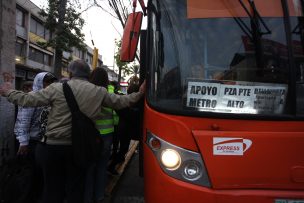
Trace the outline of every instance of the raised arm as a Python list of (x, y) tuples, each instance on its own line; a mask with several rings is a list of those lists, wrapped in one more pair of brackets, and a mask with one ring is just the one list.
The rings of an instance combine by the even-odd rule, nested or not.
[(120, 109), (131, 106), (137, 102), (144, 94), (145, 92), (146, 83), (145, 80), (141, 86), (140, 85), (139, 91), (128, 95), (120, 95), (108, 93), (106, 90), (103, 90), (105, 95), (102, 105), (108, 107), (110, 107), (114, 109)]
[(55, 88), (51, 85), (48, 87), (39, 91), (33, 92), (25, 93), (21, 91), (13, 90), (10, 83), (3, 83), (0, 87), (0, 94), (3, 96), (7, 97), (9, 102), (13, 103), (19, 106), (35, 107), (36, 106), (45, 106), (49, 104), (52, 95)]

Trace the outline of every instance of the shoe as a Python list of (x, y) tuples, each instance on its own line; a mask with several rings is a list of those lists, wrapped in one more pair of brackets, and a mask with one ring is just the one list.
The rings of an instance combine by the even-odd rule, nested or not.
[(115, 168), (108, 168), (107, 170), (109, 174), (115, 176), (120, 175)]
[(111, 198), (110, 197), (106, 197), (101, 200), (96, 201), (96, 203), (110, 203), (111, 202)]
[(117, 164), (121, 164), (125, 162), (125, 156), (123, 155), (121, 155), (117, 157)]
[(118, 153), (113, 153), (115, 152), (111, 153), (109, 161), (110, 160), (114, 160), (116, 158), (117, 154)]

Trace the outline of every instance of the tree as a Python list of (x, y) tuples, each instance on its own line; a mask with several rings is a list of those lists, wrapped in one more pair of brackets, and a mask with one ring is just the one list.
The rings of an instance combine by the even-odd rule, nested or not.
[(51, 47), (55, 49), (55, 59), (54, 74), (59, 78), (61, 77), (61, 73), (63, 54), (64, 51), (71, 52), (73, 47), (75, 47), (81, 50), (86, 50), (86, 45), (82, 42), (84, 42), (84, 35), (82, 32), (82, 28), (84, 24), (84, 21), (81, 17), (81, 13), (75, 10), (75, 6), (67, 0), (48, 0), (48, 9), (42, 9), (39, 14), (46, 19), (44, 25), (53, 35), (51, 39), (46, 42), (40, 42), (39, 44), (44, 47)]
[(127, 18), (128, 15), (132, 9), (132, 0), (128, 0), (127, 2), (129, 3), (124, 3), (127, 1), (121, 0), (107, 0), (107, 4), (105, 4), (105, 2), (101, 0), (93, 0), (94, 4), (101, 9), (109, 14), (113, 17), (119, 20), (123, 28), (125, 27), (125, 25)]
[[(122, 0), (107, 0), (108, 6), (103, 3), (98, 2), (102, 0), (93, 0), (94, 3), (93, 4), (97, 6), (115, 18), (119, 20), (122, 26), (122, 28), (125, 28), (125, 26), (127, 19), (128, 15), (133, 11), (133, 0), (126, 0), (128, 1)], [(137, 52), (135, 56), (135, 57), (138, 62), (139, 60), (139, 58)]]
[(130, 72), (131, 71), (130, 73), (134, 76), (137, 77), (139, 75), (139, 71), (140, 67), (138, 64), (134, 63), (130, 68)]
[(131, 75), (135, 77), (137, 77), (139, 73), (139, 65), (134, 62), (131, 64), (130, 64), (127, 62), (122, 62), (120, 59), (120, 54), (121, 40), (115, 40), (116, 48), (115, 54), (114, 57), (115, 61), (119, 71), (118, 76), (118, 82), (122, 81), (121, 80), (121, 76), (124, 75), (124, 76), (128, 75)]
[[(117, 66), (119, 71), (118, 74), (118, 82), (122, 81), (121, 80), (122, 72), (129, 72), (128, 71), (128, 64), (129, 63), (120, 61), (120, 52), (119, 50), (121, 46), (121, 40), (115, 40), (116, 48), (114, 56), (115, 62)], [(127, 73), (123, 73), (125, 74)]]

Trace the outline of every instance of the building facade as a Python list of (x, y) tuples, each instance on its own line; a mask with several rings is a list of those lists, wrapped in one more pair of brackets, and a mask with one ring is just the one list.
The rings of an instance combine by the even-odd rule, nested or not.
[[(43, 71), (54, 72), (55, 54), (55, 50), (51, 48), (42, 48), (37, 42), (44, 42), (53, 37), (53, 34), (43, 26), (43, 20), (39, 15), (40, 8), (30, 1), (28, 0), (16, 0), (16, 37), (15, 52), (16, 74), (15, 73), (16, 81), (16, 89), (20, 89), (23, 83), (34, 78), (37, 73)], [(68, 77), (67, 67), (69, 60), (82, 59), (86, 61), (92, 69), (93, 55), (93, 49), (87, 45), (87, 51), (82, 51), (76, 48), (72, 48), (73, 52), (72, 53), (66, 52), (63, 53), (62, 70), (62, 74), (64, 77)], [(98, 57), (97, 66), (101, 67), (103, 64), (101, 55), (99, 53)]]
[[(55, 50), (51, 48), (43, 48), (37, 44), (40, 41), (45, 41), (52, 38), (52, 34), (43, 25), (43, 20), (39, 15), (40, 8), (28, 0), (1, 0), (0, 3), (0, 85), (4, 82), (12, 82), (15, 86), (16, 89), (21, 89), (24, 82), (33, 80), (36, 74), (43, 71), (54, 72)], [(6, 98), (0, 96), (0, 166), (3, 159), (11, 157), (15, 152), (14, 148), (15, 138), (13, 132), (15, 117), (15, 105), (8, 102)], [(81, 51), (73, 47), (73, 52), (71, 53), (63, 52), (63, 62), (62, 75), (66, 77), (68, 76), (66, 67), (70, 59), (83, 59), (91, 66), (93, 59), (93, 49), (87, 46), (87, 51)], [(101, 67), (104, 66), (101, 55), (98, 55), (97, 66)], [(115, 78), (115, 72), (105, 67), (109, 74), (109, 78)]]

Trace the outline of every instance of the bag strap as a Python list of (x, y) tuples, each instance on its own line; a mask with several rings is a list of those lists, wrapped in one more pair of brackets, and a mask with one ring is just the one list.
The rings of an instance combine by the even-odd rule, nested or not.
[(79, 107), (73, 93), (71, 87), (66, 83), (68, 82), (64, 82), (63, 85), (63, 89), (64, 95), (66, 99), (68, 105), (72, 114), (74, 114), (76, 112), (80, 111)]

